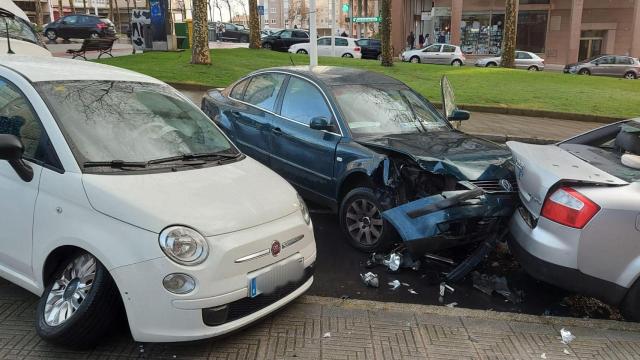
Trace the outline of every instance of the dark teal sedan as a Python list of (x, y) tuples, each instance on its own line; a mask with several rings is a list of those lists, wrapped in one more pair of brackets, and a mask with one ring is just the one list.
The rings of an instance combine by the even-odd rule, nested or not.
[(517, 198), (509, 151), (499, 145), (458, 131), (449, 122), (469, 119), (469, 113), (456, 108), (448, 81), (443, 79), (444, 115), (423, 97), (398, 80), (378, 73), (340, 67), (314, 67), (299, 66), (258, 70), (248, 75), (222, 91), (212, 90), (203, 99), (202, 108), (244, 153), (274, 170), (296, 187), (303, 197), (337, 211), (341, 227), (353, 246), (364, 251), (380, 251), (400, 235), (409, 249), (418, 255), (444, 248), (482, 240), (495, 234), (512, 213)]

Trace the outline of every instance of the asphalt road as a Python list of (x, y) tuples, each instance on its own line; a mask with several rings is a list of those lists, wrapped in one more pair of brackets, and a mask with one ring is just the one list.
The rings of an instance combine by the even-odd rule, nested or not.
[[(389, 302), (412, 303), (434, 305), (439, 305), (439, 275), (451, 268), (436, 263), (424, 263), (418, 271), (403, 268), (397, 273), (391, 273), (382, 265), (368, 270), (365, 265), (368, 256), (351, 247), (337, 225), (337, 217), (321, 209), (312, 210), (312, 214), (318, 251), (315, 281), (308, 294), (321, 296), (342, 297)], [(446, 295), (443, 304), (456, 302), (458, 307), (513, 312), (540, 315), (544, 314), (569, 315), (568, 309), (560, 305), (561, 300), (569, 294), (562, 290), (547, 284), (539, 282), (526, 274), (512, 259), (510, 255), (502, 251), (493, 254), (477, 268), (480, 273), (502, 275), (506, 276), (510, 288), (514, 291), (521, 291), (523, 295), (523, 302), (514, 305), (499, 294), (488, 295), (474, 288), (470, 274), (458, 284), (453, 285), (455, 291)], [(379, 288), (366, 287), (361, 280), (360, 275), (369, 271), (379, 275)], [(455, 258), (463, 258), (471, 248), (461, 248), (449, 251), (446, 255)], [(396, 279), (409, 285), (393, 290), (386, 284)], [(410, 293), (408, 289), (413, 289), (417, 294)]]

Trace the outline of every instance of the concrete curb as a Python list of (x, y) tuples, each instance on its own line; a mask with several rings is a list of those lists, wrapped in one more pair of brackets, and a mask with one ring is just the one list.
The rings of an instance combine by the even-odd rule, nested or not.
[(384, 302), (350, 299), (342, 300), (344, 299), (305, 295), (295, 301), (304, 304), (316, 304), (330, 306), (334, 306), (349, 309), (398, 312), (420, 314), (429, 314), (445, 316), (495, 320), (553, 325), (561, 327), (567, 327), (571, 326), (595, 329), (614, 330), (640, 332), (640, 323), (624, 322), (611, 320), (589, 319), (583, 319), (564, 317), (541, 316), (504, 312), (497, 312), (489, 310), (479, 310), (459, 308), (452, 308), (444, 306), (440, 306)]
[(552, 144), (561, 141), (557, 139), (537, 138), (533, 138), (518, 136), (508, 135), (488, 134), (468, 132), (468, 134), (482, 138), (488, 140), (499, 143), (505, 143), (508, 141), (515, 141), (533, 144), (537, 144), (541, 145)]

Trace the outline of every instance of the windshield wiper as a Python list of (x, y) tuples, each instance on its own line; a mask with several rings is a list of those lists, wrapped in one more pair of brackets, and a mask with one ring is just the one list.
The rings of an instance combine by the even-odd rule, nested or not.
[(239, 157), (241, 153), (232, 154), (228, 154), (216, 152), (210, 153), (193, 153), (176, 156), (170, 157), (151, 160), (146, 163), (151, 164), (158, 164), (176, 161), (186, 161), (205, 158), (231, 159), (235, 159)]
[(138, 162), (118, 160), (112, 160), (110, 161), (88, 161), (83, 163), (83, 168), (98, 167), (124, 168), (130, 167), (141, 168), (146, 168), (149, 164), (146, 162)]

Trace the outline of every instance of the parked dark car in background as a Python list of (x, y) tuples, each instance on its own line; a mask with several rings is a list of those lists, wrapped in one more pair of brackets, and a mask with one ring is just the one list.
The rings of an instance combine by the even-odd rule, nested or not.
[(504, 226), (513, 212), (517, 196), (510, 151), (491, 142), (457, 131), (449, 122), (468, 119), (470, 113), (457, 109), (453, 101), (453, 92), (445, 77), (442, 82), (444, 110), (441, 114), (427, 100), (398, 80), (378, 73), (339, 67), (300, 67), (261, 69), (241, 79), (223, 91), (211, 90), (203, 97), (202, 108), (245, 153), (274, 170), (296, 187), (302, 196), (339, 212), (340, 225), (351, 245), (362, 251), (380, 251), (400, 236), (409, 250), (417, 256), (432, 251), (496, 237), (499, 229)]
[(564, 73), (584, 75), (623, 77), (627, 79), (637, 79), (640, 75), (640, 61), (636, 58), (628, 56), (610, 55), (601, 55), (572, 64), (567, 64), (564, 68)]
[[(243, 26), (230, 23), (222, 23), (224, 30), (222, 34), (221, 41), (228, 41), (245, 43), (249, 43), (249, 31)], [(215, 27), (212, 28), (215, 29)]]
[(54, 41), (58, 38), (62, 38), (66, 40), (73, 38), (80, 39), (106, 37), (115, 37), (115, 25), (108, 19), (92, 15), (76, 14), (65, 16), (53, 22), (46, 25), (43, 31), (48, 40)]
[(377, 39), (371, 39), (363, 38), (365, 39), (360, 39), (355, 42), (361, 47), (361, 53), (363, 59), (374, 59), (381, 60), (381, 41)]
[(282, 51), (286, 52), (289, 48), (292, 45), (300, 43), (309, 43), (309, 35), (305, 31), (297, 29), (285, 29), (262, 38), (262, 48), (269, 49), (277, 51)]

